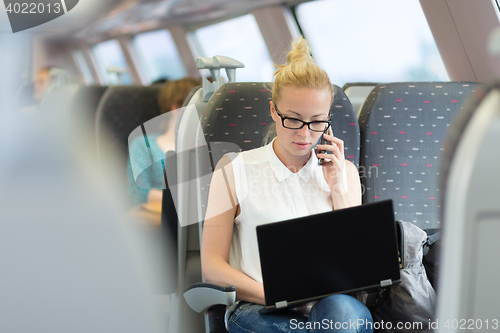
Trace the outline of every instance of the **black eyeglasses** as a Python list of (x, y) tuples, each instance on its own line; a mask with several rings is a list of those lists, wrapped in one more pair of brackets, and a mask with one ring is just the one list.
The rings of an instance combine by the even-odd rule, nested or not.
[(321, 121), (317, 121), (305, 122), (299, 119), (287, 117), (283, 116), (279, 111), (275, 103), (273, 103), (275, 109), (277, 113), (281, 118), (283, 127), (289, 129), (300, 129), (307, 125), (309, 130), (317, 132), (322, 132), (326, 130), (331, 124), (331, 120)]

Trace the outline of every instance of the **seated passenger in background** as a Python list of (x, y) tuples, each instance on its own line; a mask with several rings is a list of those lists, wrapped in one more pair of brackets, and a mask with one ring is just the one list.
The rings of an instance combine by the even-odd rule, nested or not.
[[(206, 281), (224, 283), (235, 286), (238, 302), (226, 310), (228, 332), (290, 332), (292, 319), (302, 327), (317, 327), (317, 323), (327, 322), (340, 323), (361, 320), (365, 323), (372, 320), (371, 314), (365, 305), (353, 297), (346, 295), (333, 295), (298, 309), (286, 310), (263, 315), (259, 313), (265, 302), (255, 226), (353, 206), (361, 205), (361, 187), (357, 168), (350, 162), (345, 160), (343, 141), (333, 136), (330, 126), (329, 111), (334, 98), (332, 85), (325, 71), (317, 66), (311, 57), (308, 43), (301, 37), (293, 43), (285, 65), (279, 66), (275, 74), (270, 111), (276, 130), (276, 138), (266, 146), (240, 153), (232, 159), (225, 155), (218, 164), (211, 183), (201, 249), (202, 272)], [(327, 145), (318, 145), (319, 149), (333, 152), (327, 155), (313, 149), (327, 128)], [(234, 198), (234, 204), (221, 212), (228, 197)], [(350, 327), (343, 332), (355, 332), (358, 327)], [(322, 165), (318, 167), (318, 158), (325, 158)], [(293, 332), (311, 332), (307, 329), (298, 329)], [(316, 332), (329, 330), (321, 326)]]
[[(161, 202), (162, 198), (162, 190), (164, 177), (162, 164), (156, 163), (150, 168), (150, 162), (149, 151), (144, 144), (144, 138), (141, 136), (133, 140), (129, 147), (129, 161), (127, 173), (129, 193), (134, 206), (145, 203)], [(162, 125), (162, 132), (148, 135), (147, 137), (154, 159), (158, 161), (163, 160), (166, 152), (175, 150), (175, 127), (179, 111), (184, 101), (192, 89), (202, 83), (192, 78), (184, 78), (176, 81), (170, 81), (164, 84), (160, 92), (158, 100), (162, 114), (168, 113), (167, 119)], [(137, 185), (131, 166), (131, 160), (136, 168), (140, 170), (148, 169), (141, 174), (140, 186)]]
[(42, 67), (38, 72), (35, 79), (34, 87), (34, 91), (33, 98), (39, 102), (43, 97), (47, 91), (51, 83), (51, 81), (50, 70), (54, 67), (48, 66), (44, 67)]
[(37, 73), (34, 84), (30, 84), (23, 86), (18, 94), (16, 103), (17, 102), (20, 109), (20, 113), (24, 115), (30, 116), (34, 116), (38, 115), (40, 104), (42, 99), (46, 93), (52, 82), (50, 72), (53, 67), (51, 66), (45, 66), (40, 69)]

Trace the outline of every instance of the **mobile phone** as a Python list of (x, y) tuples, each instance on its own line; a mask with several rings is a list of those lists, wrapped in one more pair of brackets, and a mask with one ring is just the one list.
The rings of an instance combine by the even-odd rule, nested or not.
[[(324, 138), (324, 134), (328, 134), (328, 130), (330, 129), (330, 126), (328, 126), (323, 133), (319, 141), (318, 140), (318, 144), (324, 145), (327, 144), (327, 140)], [(321, 166), (324, 160), (323, 158), (319, 158), (318, 161), (318, 165)], [(321, 154), (330, 153), (332, 152), (326, 150), (322, 150), (321, 153)], [(332, 133), (333, 135), (333, 130)]]

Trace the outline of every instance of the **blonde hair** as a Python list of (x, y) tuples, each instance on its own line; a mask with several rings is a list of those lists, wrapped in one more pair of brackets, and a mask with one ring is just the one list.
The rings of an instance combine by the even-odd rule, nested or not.
[(171, 81), (167, 82), (163, 85), (159, 94), (158, 101), (162, 114), (171, 111), (173, 105), (177, 105), (177, 107), (181, 107), (184, 101), (189, 94), (192, 89), (197, 86), (201, 84), (201, 82), (192, 78), (188, 77), (175, 81)]
[[(282, 87), (307, 88), (329, 91), (332, 104), (334, 98), (333, 87), (329, 78), (326, 72), (316, 64), (310, 54), (310, 50), (309, 43), (303, 37), (299, 37), (292, 42), (291, 49), (287, 56), (287, 63), (283, 65), (276, 65), (278, 68), (273, 75), (275, 79), (272, 90), (272, 97), (273, 103), (280, 102)], [(276, 135), (276, 125), (273, 121), (266, 130), (263, 140), (263, 145), (269, 143)]]
[(310, 54), (310, 50), (309, 43), (303, 37), (299, 37), (292, 42), (292, 48), (287, 57), (287, 63), (283, 65), (275, 65), (278, 67), (273, 76), (275, 77), (272, 92), (272, 99), (275, 103), (281, 99), (281, 92), (283, 87), (306, 88), (310, 88), (320, 90), (329, 90), (331, 97), (333, 103), (333, 88), (329, 78), (326, 72), (316, 64)]

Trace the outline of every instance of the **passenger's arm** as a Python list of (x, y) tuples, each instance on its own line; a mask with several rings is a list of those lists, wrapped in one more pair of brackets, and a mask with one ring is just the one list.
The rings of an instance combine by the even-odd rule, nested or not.
[(362, 190), (360, 181), (359, 172), (356, 166), (350, 161), (346, 160), (346, 172), (348, 191), (348, 197), (349, 207), (361, 205), (362, 201)]
[(359, 175), (358, 171), (356, 167), (351, 161), (345, 160), (345, 169), (347, 184), (347, 194), (343, 186), (335, 188), (331, 193), (333, 205), (334, 209), (339, 209), (351, 207), (361, 205), (361, 187)]
[(229, 157), (225, 156), (218, 164), (212, 178), (209, 195), (206, 217), (204, 224), (203, 231), (201, 254), (202, 270), (204, 278), (208, 282), (220, 282), (229, 284), (235, 287), (238, 299), (259, 304), (265, 304), (263, 285), (241, 272), (231, 267), (228, 263), (229, 252), (231, 244), (233, 233), (234, 220), (239, 210), (239, 206), (236, 197), (234, 188), (234, 177), (231, 163)]

